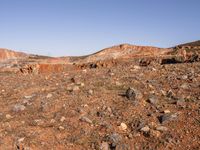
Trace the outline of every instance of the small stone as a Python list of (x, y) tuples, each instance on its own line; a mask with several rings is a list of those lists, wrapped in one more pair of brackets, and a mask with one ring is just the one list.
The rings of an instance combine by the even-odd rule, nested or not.
[(183, 75), (182, 78), (184, 80), (188, 79), (188, 76), (187, 75)]
[(6, 114), (6, 119), (12, 119), (12, 116), (10, 114)]
[(110, 148), (109, 149), (109, 144), (106, 142), (102, 142), (100, 146), (100, 150), (109, 150)]
[(26, 107), (25, 106), (20, 104), (16, 104), (13, 108), (12, 110), (15, 112), (17, 112), (24, 111)]
[(34, 96), (32, 95), (28, 96), (24, 96), (24, 98), (29, 99), (30, 99)]
[(112, 111), (111, 107), (107, 107), (107, 111), (110, 113), (112, 113)]
[(118, 81), (116, 81), (115, 84), (117, 86), (121, 86), (123, 84)]
[(140, 130), (140, 131), (145, 132), (149, 132), (150, 130), (149, 126), (144, 126), (146, 127), (142, 127)]
[(83, 87), (86, 85), (84, 83), (80, 83), (80, 86)]
[(183, 107), (187, 104), (186, 103), (184, 99), (179, 99), (178, 101), (177, 99), (176, 105)]
[(19, 144), (20, 143), (24, 141), (25, 137), (18, 139)]
[(166, 114), (165, 114), (159, 117), (160, 124), (161, 122), (162, 124), (176, 119), (177, 118), (177, 114), (172, 114), (168, 113)]
[(132, 67), (136, 70), (142, 69), (141, 68), (141, 67), (137, 65), (135, 65)]
[(180, 86), (180, 87), (185, 90), (188, 90), (190, 88), (188, 84), (186, 83), (185, 83)]
[(165, 110), (162, 112), (166, 113), (164, 114), (171, 113), (170, 110)]
[(151, 130), (150, 132), (150, 136), (158, 138), (159, 136), (160, 138), (161, 133), (160, 132), (155, 130)]
[(172, 98), (172, 100), (175, 96), (174, 92), (171, 90), (170, 90), (166, 92), (166, 96), (169, 98)]
[(128, 136), (129, 139), (132, 139), (133, 137), (134, 136), (130, 133)]
[(136, 94), (134, 90), (134, 89), (129, 87), (126, 92), (126, 97), (130, 100), (131, 100), (135, 101), (136, 95)]
[(51, 98), (53, 96), (50, 92), (49, 94), (47, 94), (46, 98)]
[(74, 86), (72, 89), (73, 92), (79, 91), (81, 89), (77, 86)]
[(127, 130), (127, 125), (125, 123), (121, 123), (119, 127), (120, 129), (124, 131)]
[(151, 104), (156, 105), (158, 101), (156, 96), (155, 95), (151, 95), (148, 100)]
[(50, 123), (53, 124), (57, 121), (55, 119), (51, 119)]
[(64, 122), (66, 118), (64, 117), (65, 116), (61, 117), (60, 121), (63, 122)]
[(89, 95), (93, 95), (94, 91), (93, 93), (93, 90), (90, 89), (88, 92)]
[(34, 120), (33, 121), (33, 125), (37, 126), (38, 125), (39, 126), (43, 125), (44, 121), (40, 119), (36, 119)]
[(92, 124), (92, 121), (88, 118), (85, 116), (83, 116), (79, 119), (82, 121), (87, 123)]
[(163, 132), (168, 131), (168, 128), (163, 126), (159, 126), (155, 128), (157, 129), (155, 130)]
[(109, 136), (109, 141), (113, 147), (114, 147), (120, 143), (122, 141), (122, 137), (118, 134), (116, 133), (114, 133)]
[(61, 131), (65, 129), (63, 126), (59, 126), (58, 130), (59, 129)]

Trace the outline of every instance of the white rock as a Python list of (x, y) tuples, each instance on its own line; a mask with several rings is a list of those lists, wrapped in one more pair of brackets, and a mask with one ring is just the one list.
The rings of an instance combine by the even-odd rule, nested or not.
[(171, 113), (170, 110), (164, 110), (164, 112), (165, 114), (170, 113)]
[(125, 123), (121, 123), (119, 127), (120, 127), (120, 129), (124, 131), (127, 130), (127, 125)]
[(46, 98), (51, 98), (53, 96), (50, 92), (49, 94), (47, 94)]
[(62, 116), (60, 120), (62, 122), (64, 122), (66, 118), (63, 116)]
[(163, 131), (161, 132), (165, 131), (168, 131), (168, 128), (163, 126), (160, 126), (156, 127), (157, 132), (158, 131)]
[(150, 130), (149, 126), (146, 126), (142, 128), (141, 127), (140, 131), (145, 132), (149, 132)]
[(11, 119), (13, 117), (9, 114), (6, 114), (6, 119)]
[(20, 104), (16, 104), (13, 108), (13, 111), (16, 112), (24, 111), (26, 107), (25, 106)]

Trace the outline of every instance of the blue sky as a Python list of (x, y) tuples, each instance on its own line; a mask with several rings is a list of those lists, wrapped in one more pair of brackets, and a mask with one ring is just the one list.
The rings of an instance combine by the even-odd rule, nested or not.
[(200, 40), (200, 0), (0, 0), (0, 47), (31, 53), (55, 56), (82, 55), (93, 53), (103, 48), (118, 44), (125, 43), (140, 45), (149, 45), (161, 47), (169, 47), (177, 44), (196, 40)]

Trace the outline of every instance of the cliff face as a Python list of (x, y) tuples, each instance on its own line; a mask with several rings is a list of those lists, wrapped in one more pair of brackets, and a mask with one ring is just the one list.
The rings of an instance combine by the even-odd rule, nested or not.
[(22, 58), (26, 56), (28, 55), (26, 54), (21, 52), (17, 52), (6, 49), (1, 49), (0, 47), (0, 61), (4, 61), (12, 59)]

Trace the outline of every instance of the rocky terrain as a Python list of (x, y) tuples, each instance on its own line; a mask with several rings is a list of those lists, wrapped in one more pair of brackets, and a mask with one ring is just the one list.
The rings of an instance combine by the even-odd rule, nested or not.
[(0, 52), (1, 59), (0, 68), (0, 150), (38, 150), (45, 149), (60, 150), (64, 149), (75, 150), (156, 150), (200, 150), (200, 42), (198, 41), (164, 49), (152, 47), (136, 46), (125, 44), (109, 48), (88, 56), (53, 58), (44, 56), (21, 54), (6, 50)]

